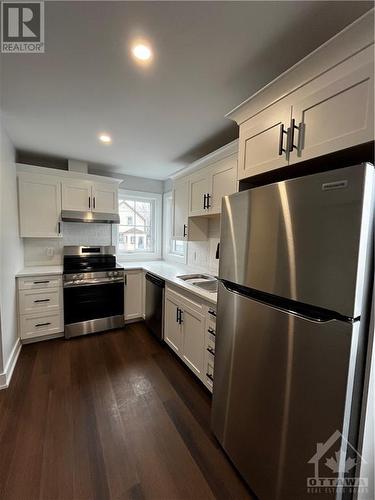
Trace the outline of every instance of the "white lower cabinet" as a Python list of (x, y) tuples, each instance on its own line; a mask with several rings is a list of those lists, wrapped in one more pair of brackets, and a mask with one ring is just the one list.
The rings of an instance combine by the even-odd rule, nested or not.
[(124, 308), (126, 321), (134, 320), (142, 318), (144, 315), (144, 273), (142, 269), (138, 270), (130, 270), (125, 272), (125, 295), (124, 293), (125, 301)]
[[(212, 391), (212, 383), (210, 378), (207, 378), (207, 348), (206, 327), (208, 319), (208, 310), (213, 308), (208, 306), (195, 297), (191, 294), (178, 291), (167, 285), (165, 297), (165, 313), (164, 340), (181, 358), (197, 377)], [(212, 377), (213, 375), (213, 361), (212, 364)]]
[(165, 312), (164, 339), (167, 344), (178, 354), (182, 356), (182, 348), (183, 344), (182, 333), (182, 326), (178, 321), (180, 301), (174, 299), (174, 297), (167, 293), (165, 299)]
[(62, 279), (61, 275), (54, 275), (50, 276), (33, 276), (17, 279), (18, 299), (19, 329), (19, 333), (20, 337), (23, 342), (39, 340), (61, 336), (63, 335), (64, 328), (63, 313), (63, 298)]
[(183, 358), (186, 363), (190, 368), (199, 378), (203, 378), (204, 358), (204, 329), (205, 319), (203, 314), (185, 305), (182, 310), (183, 346), (182, 352)]

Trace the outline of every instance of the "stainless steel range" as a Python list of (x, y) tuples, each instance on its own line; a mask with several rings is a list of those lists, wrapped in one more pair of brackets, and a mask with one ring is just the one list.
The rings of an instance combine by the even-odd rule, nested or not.
[(111, 246), (66, 246), (64, 249), (63, 276), (64, 296), (64, 329), (66, 338), (103, 331), (124, 326), (124, 269), (116, 264), (115, 247)]

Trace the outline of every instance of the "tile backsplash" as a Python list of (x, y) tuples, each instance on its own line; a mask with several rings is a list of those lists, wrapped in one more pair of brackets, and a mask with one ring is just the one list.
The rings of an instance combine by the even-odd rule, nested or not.
[(63, 247), (67, 245), (112, 245), (112, 227), (110, 224), (80, 223), (69, 223), (65, 222), (63, 225), (63, 237), (59, 239), (53, 238), (24, 238), (24, 262), (25, 266), (56, 265), (62, 264), (62, 255)]
[(204, 272), (218, 275), (219, 260), (216, 257), (217, 244), (220, 242), (220, 216), (209, 218), (208, 225), (208, 239), (204, 241), (194, 241), (188, 242), (188, 265), (201, 269)]

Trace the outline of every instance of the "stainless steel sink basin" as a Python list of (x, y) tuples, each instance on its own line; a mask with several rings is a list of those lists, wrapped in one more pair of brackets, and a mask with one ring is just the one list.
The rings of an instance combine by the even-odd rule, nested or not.
[(190, 283), (193, 285), (212, 293), (217, 293), (218, 287), (218, 283), (216, 279), (212, 280), (209, 280), (201, 282), (196, 282)]
[(217, 284), (217, 280), (214, 276), (202, 274), (192, 274), (188, 275), (180, 275), (176, 277), (192, 285), (212, 293), (216, 293), (218, 285)]
[(188, 282), (196, 280), (213, 280), (214, 278), (213, 276), (201, 274), (190, 274), (186, 275), (180, 275), (176, 277), (178, 278)]

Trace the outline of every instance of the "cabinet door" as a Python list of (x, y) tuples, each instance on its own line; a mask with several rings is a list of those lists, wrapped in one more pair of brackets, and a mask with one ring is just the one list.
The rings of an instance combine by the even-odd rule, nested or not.
[(63, 180), (62, 185), (62, 209), (65, 210), (86, 211), (91, 210), (92, 207), (91, 182), (82, 180), (77, 180), (73, 179), (71, 180)]
[(92, 211), (96, 212), (105, 213), (118, 213), (118, 186), (113, 184), (107, 183), (94, 183), (92, 186)]
[(195, 173), (190, 177), (189, 196), (189, 215), (192, 216), (206, 215), (209, 212), (204, 207), (204, 197), (206, 194), (211, 192), (210, 175), (207, 169), (203, 169)]
[(173, 233), (173, 238), (181, 240), (187, 238), (188, 218), (188, 212), (189, 183), (188, 179), (184, 178), (176, 181), (174, 185), (173, 194), (173, 228), (172, 235)]
[(227, 195), (234, 194), (237, 190), (237, 155), (233, 155), (217, 163), (212, 169), (211, 174), (210, 208), (209, 212), (213, 214), (217, 214), (221, 213), (222, 198)]
[(141, 318), (143, 317), (143, 280), (144, 276), (143, 271), (135, 270), (137, 271), (128, 271), (125, 273), (126, 277), (125, 292), (124, 296), (125, 298), (125, 303), (124, 307), (125, 313), (125, 320), (129, 320)]
[(60, 181), (52, 176), (46, 175), (37, 175), (19, 174), (18, 178), (20, 234), (21, 237), (60, 237), (60, 223), (59, 223), (61, 212), (61, 186)]
[(182, 327), (177, 320), (177, 312), (179, 307), (181, 308), (178, 302), (166, 295), (165, 302), (165, 318), (164, 339), (167, 344), (180, 356), (182, 355)]
[(183, 333), (183, 358), (189, 367), (199, 378), (203, 379), (204, 360), (205, 348), (205, 333), (204, 329), (205, 323), (205, 319), (203, 314), (199, 313), (193, 309), (186, 306), (183, 309), (182, 317)]
[(372, 63), (366, 65), (343, 77), (341, 65), (319, 78), (303, 89), (304, 98), (301, 91), (301, 100), (293, 103), (293, 116), (299, 129), (299, 134), (296, 130), (294, 143), (297, 148), (290, 154), (290, 163), (295, 163), (343, 149), (373, 140), (374, 136), (374, 90), (373, 67)]
[[(238, 180), (288, 165), (288, 154), (284, 151), (280, 151), (280, 145), (283, 150), (287, 150), (287, 136), (286, 131), (290, 124), (291, 112), (291, 105), (289, 99), (285, 98), (279, 103), (274, 104), (254, 117), (249, 119), (240, 126), (239, 141), (239, 152), (238, 175)], [(286, 133), (281, 133), (283, 129)]]

